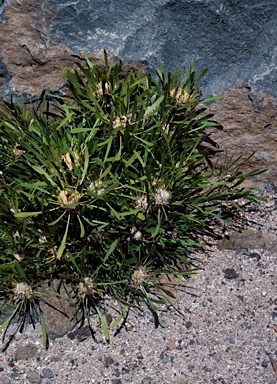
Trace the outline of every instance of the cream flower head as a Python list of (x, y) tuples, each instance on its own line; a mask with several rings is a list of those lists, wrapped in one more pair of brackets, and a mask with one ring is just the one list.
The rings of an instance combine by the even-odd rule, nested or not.
[[(174, 94), (178, 105), (184, 104), (189, 100), (190, 96), (190, 94), (185, 90), (180, 87), (178, 87), (177, 90), (176, 89), (172, 89), (170, 92), (170, 97), (171, 95), (173, 98)], [(176, 92), (176, 95), (175, 93)]]
[(12, 291), (15, 294), (13, 298), (16, 302), (23, 300), (29, 299), (33, 296), (33, 292), (32, 288), (28, 284), (24, 282), (19, 282), (21, 283), (16, 283)]

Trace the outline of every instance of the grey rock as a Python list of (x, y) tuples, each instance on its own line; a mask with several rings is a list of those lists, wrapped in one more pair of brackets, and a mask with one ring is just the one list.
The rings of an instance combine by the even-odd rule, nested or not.
[(187, 329), (190, 329), (192, 326), (193, 325), (191, 321), (187, 321), (185, 325)]
[(107, 367), (114, 364), (115, 361), (114, 360), (111, 356), (105, 356), (103, 360), (103, 362)]
[(218, 242), (218, 247), (220, 250), (225, 249), (230, 249), (237, 250), (253, 248), (268, 249), (273, 242), (273, 238), (266, 235), (260, 231), (248, 230), (240, 232), (231, 232), (228, 237), (223, 239)]
[(25, 346), (17, 348), (14, 358), (16, 361), (21, 360), (27, 360), (35, 356), (36, 353), (38, 349), (36, 345), (34, 344), (29, 344)]
[(235, 279), (239, 276), (233, 268), (225, 268), (227, 269), (223, 270), (224, 274), (224, 277), (227, 279), (232, 280), (230, 279)]
[(42, 371), (43, 378), (44, 377), (49, 379), (54, 378), (54, 374), (52, 370), (48, 368), (43, 368)]
[[(243, 83), (255, 90), (265, 91), (273, 96), (277, 97), (277, 64), (276, 45), (277, 13), (276, 0), (268, 0), (264, 3), (259, 0), (229, 1), (209, 0), (162, 0), (137, 2), (133, 0), (111, 0), (107, 3), (99, 0), (86, 0), (71, 2), (64, 0), (47, 0), (42, 3), (29, 0), (19, 3), (15, 0), (11, 0), (0, 7), (0, 30), (3, 48), (2, 63), (7, 69), (4, 79), (7, 85), (1, 90), (7, 96), (17, 90), (28, 94), (38, 77), (35, 73), (41, 71), (41, 86), (45, 88), (54, 86), (46, 72), (54, 68), (49, 63), (60, 65), (73, 65), (72, 57), (84, 52), (88, 55), (102, 55), (104, 48), (113, 56), (129, 63), (144, 61), (152, 73), (160, 60), (166, 69), (175, 70), (189, 64), (191, 58), (195, 58), (197, 73), (206, 67), (210, 70), (203, 83), (206, 96), (216, 92), (221, 92), (237, 84)], [(62, 87), (62, 81), (55, 72), (51, 75), (57, 80), (56, 87)], [(31, 69), (30, 86), (22, 74), (27, 76)]]
[(277, 311), (273, 311), (271, 314), (273, 319), (277, 319)]
[(42, 379), (40, 375), (35, 371), (29, 371), (26, 376), (26, 377), (29, 381), (30, 383), (35, 384), (40, 384), (42, 381)]
[[(5, 306), (0, 313), (0, 324), (3, 324), (13, 312), (14, 308), (12, 305), (7, 305), (9, 306)], [(15, 315), (12, 320), (11, 323), (15, 323), (18, 319), (18, 315)], [(4, 304), (4, 300), (0, 300), (0, 307)]]
[(142, 381), (141, 384), (150, 384), (153, 380), (153, 378), (149, 376), (145, 376)]
[(247, 256), (247, 257), (251, 259), (255, 259), (259, 260), (261, 259), (261, 255), (259, 253), (255, 252), (244, 251), (243, 254)]
[(225, 89), (244, 81), (255, 88), (269, 91), (277, 95), (277, 87), (273, 86), (277, 78), (277, 66), (276, 57), (272, 53), (276, 48), (277, 11), (275, 0), (271, 0), (261, 4), (260, 0), (228, 1), (207, 0), (189, 1), (174, 1), (164, 0), (137, 2), (130, 0), (113, 0), (108, 3), (97, 0), (87, 0), (76, 3), (70, 3), (66, 1), (54, 0), (53, 3), (57, 9), (57, 13), (50, 26), (50, 36), (57, 41), (66, 45), (76, 52), (84, 50), (101, 53), (104, 47), (114, 56), (123, 57), (126, 62), (135, 62), (143, 59), (147, 61), (150, 71), (154, 71), (159, 59), (167, 69), (175, 70), (189, 64), (191, 58), (196, 58), (196, 69), (199, 71), (208, 66), (209, 74), (205, 81), (206, 94)]
[(268, 366), (268, 362), (265, 360), (264, 360), (261, 365), (263, 366), (261, 367), (267, 368)]
[(10, 378), (15, 379), (19, 378), (20, 375), (18, 371), (14, 368), (12, 373), (10, 374)]
[(74, 317), (76, 309), (76, 306), (73, 300), (67, 300), (71, 292), (71, 287), (57, 280), (54, 280), (49, 288), (47, 288), (47, 291), (51, 292), (56, 292), (60, 293), (60, 297), (53, 296), (49, 295), (44, 297), (44, 300), (41, 307), (45, 321), (47, 334), (50, 339), (54, 339), (59, 337), (63, 337), (66, 333), (72, 331), (76, 324), (80, 318), (80, 314)]
[(242, 273), (239, 278), (241, 281), (247, 281), (252, 280), (252, 278), (249, 274), (245, 273)]

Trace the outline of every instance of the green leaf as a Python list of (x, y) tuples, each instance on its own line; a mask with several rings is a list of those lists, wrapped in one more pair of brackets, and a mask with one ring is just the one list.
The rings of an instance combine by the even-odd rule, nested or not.
[(137, 158), (137, 154), (140, 154), (140, 152), (135, 152), (127, 162), (124, 158), (123, 160), (125, 163), (126, 168), (128, 168)]
[(101, 325), (103, 330), (104, 336), (107, 341), (109, 341), (109, 333), (108, 326), (106, 320), (102, 314), (100, 310), (96, 305), (95, 308), (98, 314)]
[(155, 146), (154, 145), (154, 143), (149, 142), (145, 140), (134, 134), (131, 135), (136, 138), (142, 142), (149, 147)]
[(138, 219), (142, 220), (143, 221), (146, 219), (144, 213), (143, 215), (140, 211), (137, 215)]
[(47, 225), (52, 226), (53, 226), (57, 224), (62, 218), (66, 213), (66, 211), (64, 211), (60, 217), (59, 215), (59, 218), (52, 222)]
[(87, 174), (87, 171), (89, 163), (89, 154), (88, 149), (86, 146), (84, 153), (84, 166), (82, 176), (80, 183), (80, 185), (82, 184)]
[(37, 212), (22, 212), (16, 213), (15, 212), (14, 217), (20, 218), (21, 217), (25, 218), (26, 217), (36, 216), (43, 213), (41, 212), (43, 211), (39, 211)]
[(51, 184), (52, 186), (56, 186), (56, 183), (54, 182), (49, 174), (47, 174), (47, 172), (40, 167), (38, 166), (32, 166), (33, 169), (40, 174), (44, 175)]
[(61, 128), (66, 126), (68, 122), (70, 122), (72, 120), (74, 113), (72, 112), (70, 113), (68, 113), (68, 114), (64, 119), (63, 118), (61, 122), (56, 129), (57, 129), (57, 131)]
[(64, 234), (63, 239), (57, 253), (57, 257), (56, 255), (57, 260), (60, 260), (64, 252), (65, 247), (67, 238), (68, 231), (69, 227), (70, 219), (70, 215), (69, 213), (68, 218), (66, 229)]
[(110, 329), (111, 329), (117, 326), (124, 317), (126, 312), (128, 308), (128, 306), (125, 306), (121, 311), (120, 315), (110, 324)]
[(85, 233), (85, 230), (82, 222), (79, 216), (80, 215), (77, 215), (78, 221), (79, 219), (80, 229), (80, 236), (81, 238), (84, 237)]
[(103, 260), (103, 264), (105, 264), (109, 256), (112, 254), (119, 242), (119, 239), (116, 239), (111, 245), (105, 256)]
[(74, 128), (70, 130), (70, 132), (71, 134), (80, 133), (90, 132), (93, 131), (93, 128)]
[(7, 327), (20, 308), (21, 302), (19, 302), (16, 306), (13, 312), (12, 313), (4, 322), (0, 327), (0, 331), (1, 333), (3, 329)]
[(40, 311), (39, 310), (40, 322), (42, 334), (42, 341), (44, 345), (46, 345), (48, 341), (48, 337), (46, 327), (45, 321), (43, 315), (44, 314)]
[(144, 119), (150, 118), (149, 117), (150, 115), (156, 112), (157, 111), (155, 111), (162, 102), (164, 99), (164, 95), (161, 96), (155, 101), (153, 105), (149, 106), (146, 110), (144, 115)]

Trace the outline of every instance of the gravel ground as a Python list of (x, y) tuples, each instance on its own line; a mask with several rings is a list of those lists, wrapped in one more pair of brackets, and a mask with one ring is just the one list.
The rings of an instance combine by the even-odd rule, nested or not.
[[(277, 358), (277, 236), (276, 210), (277, 188), (267, 186), (269, 202), (246, 214), (253, 232), (248, 232), (247, 239), (231, 241), (231, 249), (218, 249), (216, 245), (211, 244), (195, 256), (202, 261), (203, 266), (199, 273), (189, 279), (178, 293), (180, 299), (177, 304), (187, 317), (183, 318), (171, 309), (164, 306), (161, 312), (163, 327), (155, 327), (155, 321), (144, 307), (141, 312), (131, 311), (125, 324), (116, 335), (111, 332), (111, 341), (108, 345), (104, 340), (96, 316), (92, 316), (91, 321), (95, 333), (92, 339), (87, 326), (78, 331), (73, 332), (51, 342), (48, 351), (41, 344), (41, 333), (38, 325), (35, 330), (29, 324), (22, 334), (17, 334), (6, 351), (0, 355), (0, 383), (40, 383), (44, 384), (65, 383), (156, 384), (160, 383), (185, 384), (273, 384), (277, 382), (277, 368), (273, 366)], [(7, 337), (13, 333), (15, 324), (8, 329)]]

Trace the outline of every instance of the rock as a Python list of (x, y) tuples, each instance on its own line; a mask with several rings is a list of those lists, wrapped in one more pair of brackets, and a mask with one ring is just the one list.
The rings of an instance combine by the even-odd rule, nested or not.
[(21, 360), (27, 360), (34, 357), (38, 349), (36, 345), (34, 344), (29, 344), (25, 346), (17, 348), (14, 358), (16, 361)]
[(168, 349), (170, 350), (174, 350), (175, 348), (175, 341), (171, 338), (169, 338), (168, 341)]
[(42, 374), (44, 378), (50, 378), (48, 379), (54, 378), (54, 374), (52, 370), (48, 368), (43, 368), (42, 370)]
[(228, 279), (230, 280), (235, 279), (239, 276), (233, 268), (228, 268), (224, 270), (223, 269), (224, 274), (224, 278)]
[(171, 296), (166, 294), (166, 296), (171, 303), (174, 304), (180, 300), (180, 298), (177, 294), (176, 289), (177, 284), (178, 286), (177, 280), (175, 276), (162, 274), (162, 275), (159, 276), (158, 282), (161, 286), (164, 289), (174, 296), (175, 297), (171, 297)]
[[(2, 79), (2, 98), (9, 102), (11, 98), (20, 100), (22, 93), (25, 97), (25, 101), (32, 100), (36, 100), (43, 90), (50, 92), (59, 91), (63, 92), (63, 88), (65, 84), (65, 79), (60, 67), (70, 69), (77, 68), (76, 63), (78, 62), (84, 64), (84, 57), (88, 57), (96, 65), (100, 67), (103, 66), (103, 48), (100, 56), (94, 53), (96, 51), (89, 52), (86, 48), (83, 53), (81, 50), (73, 51), (65, 44), (57, 42), (51, 37), (50, 30), (51, 23), (57, 14), (58, 8), (54, 6), (51, 0), (40, 2), (35, 2), (32, 0), (21, 1), (11, 0), (6, 4), (4, 4), (4, 18), (0, 19), (1, 48), (0, 65), (0, 75)], [(143, 63), (136, 65), (130, 65), (136, 72), (144, 69)]]
[(92, 336), (92, 331), (89, 326), (84, 326), (79, 328), (75, 331), (67, 333), (67, 337), (71, 340), (77, 338), (78, 341), (81, 342), (87, 339), (87, 338)]
[(80, 2), (69, 2), (65, 0), (45, 0), (41, 2), (30, 0), (9, 0), (0, 6), (1, 61), (0, 70), (3, 74), (3, 95), (6, 99), (13, 93), (17, 94), (24, 93), (31, 95), (37, 94), (45, 88), (51, 91), (59, 89), (63, 86), (64, 80), (59, 68), (63, 66), (72, 69), (77, 60), (89, 55), (94, 62), (100, 64), (104, 47), (114, 57), (122, 58), (127, 63), (145, 62), (152, 73), (160, 60), (166, 69), (175, 70), (189, 64), (191, 58), (195, 58), (197, 73), (208, 67), (210, 71), (203, 82), (206, 96), (226, 90), (242, 82), (256, 91), (260, 90), (277, 97), (277, 70), (276, 55), (272, 53), (276, 50), (275, 36), (277, 20), (276, 0), (268, 0), (263, 4), (259, 0), (229, 1), (207, 0), (187, 1), (157, 0), (153, 2), (139, 2), (132, 0), (112, 0), (108, 3), (95, 0), (84, 0)]
[(74, 318), (76, 307), (73, 301), (67, 299), (71, 291), (70, 286), (55, 280), (47, 290), (54, 292), (59, 292), (62, 297), (58, 297), (49, 295), (45, 296), (43, 301), (41, 307), (45, 321), (47, 333), (50, 339), (54, 339), (58, 337), (62, 337), (68, 332), (72, 331), (76, 324), (80, 318), (81, 314), (79, 314)]
[(277, 154), (276, 150), (277, 134), (277, 99), (262, 93), (255, 94), (255, 99), (249, 88), (239, 86), (229, 90), (225, 94), (223, 99), (211, 105), (211, 112), (215, 114), (215, 120), (224, 128), (219, 132), (213, 128), (211, 138), (219, 145), (219, 149), (223, 150), (223, 158), (227, 150), (227, 158), (236, 158), (242, 155), (245, 158), (249, 157), (255, 150), (255, 154), (246, 163), (242, 168), (245, 172), (256, 169), (263, 169), (267, 171), (259, 176), (256, 180), (261, 180), (273, 183), (277, 181)]
[(244, 81), (260, 89), (266, 89), (272, 92), (277, 96), (277, 89), (276, 84), (277, 72), (276, 56), (271, 53), (276, 49), (275, 36), (277, 17), (276, 0), (268, 0), (262, 4), (259, 0), (229, 1), (220, 2), (216, 0), (179, 1), (165, 0), (157, 0), (153, 2), (139, 2), (132, 0), (118, 0), (107, 3), (94, 0), (85, 0), (74, 4), (58, 0), (53, 0), (53, 4), (56, 10), (49, 32), (52, 39), (71, 48), (74, 52), (84, 50), (101, 54), (104, 46), (113, 55), (124, 58), (125, 62), (136, 62), (142, 59), (147, 61), (150, 71), (153, 71), (160, 59), (166, 69), (174, 70), (189, 64), (190, 58), (195, 58), (197, 72), (208, 66), (210, 72), (204, 81), (206, 93), (211, 93), (228, 88)]
[(106, 355), (103, 359), (103, 362), (106, 367), (110, 367), (109, 366), (114, 364), (115, 361), (114, 360), (109, 354), (107, 357)]
[(151, 384), (153, 380), (153, 378), (149, 376), (145, 376), (142, 381), (141, 384)]
[(122, 384), (122, 383), (121, 379), (114, 379), (112, 382), (112, 384)]
[(260, 231), (248, 230), (240, 232), (232, 232), (225, 238), (219, 241), (217, 246), (219, 250), (228, 249), (236, 250), (256, 248), (263, 249), (269, 249), (273, 243), (273, 239), (267, 236)]
[(257, 261), (261, 259), (261, 255), (260, 254), (256, 252), (244, 251), (243, 254), (247, 256), (250, 259), (256, 259)]
[(261, 363), (262, 367), (267, 368), (268, 366), (268, 362), (265, 360)]
[(193, 325), (191, 321), (187, 321), (185, 325), (187, 329), (190, 329), (192, 326)]
[(39, 374), (35, 371), (29, 371), (26, 376), (26, 377), (29, 381), (30, 383), (35, 384), (40, 384), (42, 381), (42, 379)]
[(252, 280), (252, 279), (251, 275), (250, 275), (246, 273), (242, 273), (239, 278), (241, 281), (248, 281)]

